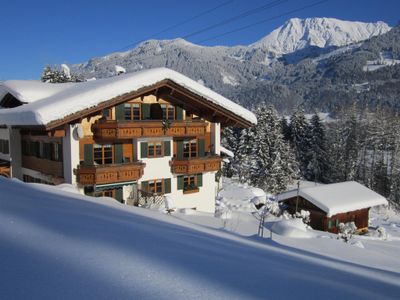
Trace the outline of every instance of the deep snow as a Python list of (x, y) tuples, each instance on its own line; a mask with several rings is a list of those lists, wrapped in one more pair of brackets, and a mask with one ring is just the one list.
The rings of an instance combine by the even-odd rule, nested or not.
[[(249, 233), (231, 232), (222, 219), (218, 219), (206, 214), (192, 215), (180, 213), (169, 215), (160, 212), (122, 205), (109, 198), (92, 198), (69, 192), (67, 187), (60, 188), (34, 184), (24, 184), (17, 181), (0, 178), (0, 255), (1, 259), (0, 294), (1, 299), (131, 299), (135, 298), (160, 299), (204, 299), (217, 298), (242, 299), (335, 298), (396, 299), (400, 291), (400, 269), (398, 259), (388, 262), (390, 256), (373, 252), (349, 245), (328, 237), (324, 239), (288, 239), (292, 245), (282, 237), (260, 239)], [(257, 220), (250, 213), (251, 206), (246, 198), (231, 207), (247, 217), (239, 220), (238, 226), (257, 224)], [(318, 254), (301, 248), (308, 244), (316, 244), (327, 240), (332, 251), (340, 252), (335, 257), (324, 251), (325, 243)], [(243, 194), (249, 189), (225, 181), (225, 191), (236, 188), (236, 195)], [(399, 244), (387, 241), (398, 253)], [(361, 260), (351, 260), (352, 255), (361, 257)], [(363, 265), (363, 260), (372, 261)], [(241, 210), (240, 206), (249, 208)]]

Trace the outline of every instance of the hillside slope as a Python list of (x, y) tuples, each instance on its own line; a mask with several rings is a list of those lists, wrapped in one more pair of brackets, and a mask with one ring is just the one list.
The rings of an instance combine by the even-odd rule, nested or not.
[(397, 297), (400, 291), (399, 274), (326, 258), (315, 254), (299, 251), (273, 244), (268, 244), (181, 221), (174, 217), (143, 209), (124, 206), (108, 198), (96, 199), (63, 191), (58, 188), (34, 184), (25, 184), (0, 178), (0, 250), (1, 262), (0, 289), (2, 299), (25, 299), (29, 298), (44, 299), (131, 299), (135, 298), (160, 299), (208, 299), (301, 298), (318, 297), (339, 298), (388, 299)]

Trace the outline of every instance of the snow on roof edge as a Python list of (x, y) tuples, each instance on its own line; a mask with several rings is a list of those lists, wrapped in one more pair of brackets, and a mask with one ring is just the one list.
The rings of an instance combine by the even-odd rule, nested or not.
[[(384, 197), (364, 186), (354, 181), (349, 181), (347, 182), (343, 182), (304, 188), (300, 188), (299, 192), (299, 196), (306, 199), (318, 207), (325, 212), (326, 212), (328, 217), (341, 213), (381, 205), (387, 205), (388, 201)], [(279, 195), (279, 202), (297, 196), (297, 188)]]
[[(25, 105), (0, 112), (0, 123), (8, 125), (45, 125), (85, 109), (96, 106), (100, 103), (129, 92), (133, 92), (145, 87), (153, 85), (163, 80), (170, 80), (181, 86), (202, 97), (206, 100), (228, 110), (237, 116), (248, 121), (252, 124), (257, 124), (257, 120), (254, 114), (250, 111), (184, 75), (170, 69), (164, 68), (157, 68), (89, 82), (69, 84), (65, 83), (59, 84), (54, 84), (29, 81), (7, 81), (1, 84), (11, 90), (14, 96), (18, 95), (27, 100), (23, 94), (18, 93), (27, 89), (30, 94), (39, 99), (28, 101), (29, 103)], [(26, 118), (20, 117), (29, 112), (38, 116)], [(41, 98), (35, 95), (35, 87), (38, 94), (44, 97)]]

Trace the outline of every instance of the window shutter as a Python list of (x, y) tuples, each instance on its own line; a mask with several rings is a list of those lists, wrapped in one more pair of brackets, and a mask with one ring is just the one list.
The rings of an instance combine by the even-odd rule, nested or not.
[(122, 188), (119, 188), (115, 189), (115, 196), (116, 200), (122, 203), (123, 203), (123, 190)]
[(142, 120), (146, 120), (150, 119), (150, 104), (143, 103), (142, 105), (141, 103), (141, 114)]
[(183, 142), (182, 140), (178, 140), (176, 143), (177, 147), (177, 158), (179, 159), (183, 159)]
[(169, 178), (165, 179), (164, 180), (164, 192), (165, 194), (170, 193), (171, 193), (171, 179)]
[(93, 144), (84, 144), (84, 164), (87, 165), (93, 165)]
[(148, 143), (146, 142), (141, 142), (141, 158), (146, 158), (148, 155)]
[(334, 226), (333, 225), (332, 222), (333, 224), (332, 220), (328, 220), (328, 229), (330, 229)]
[(202, 174), (201, 173), (196, 175), (197, 177), (197, 187), (201, 187), (202, 185)]
[(176, 120), (183, 120), (183, 109), (181, 107), (177, 106), (176, 107)]
[(205, 140), (203, 139), (199, 139), (198, 142), (199, 148), (198, 146), (199, 152), (199, 157), (204, 157), (205, 155)]
[(125, 120), (124, 111), (124, 103), (120, 104), (115, 106), (115, 112), (116, 120), (120, 121), (124, 121)]
[(142, 183), (141, 181), (141, 190), (147, 192), (148, 190), (148, 182), (147, 181), (143, 181)]
[(170, 141), (164, 141), (164, 156), (170, 156), (171, 154), (171, 145)]
[(123, 145), (121, 144), (115, 144), (114, 147), (114, 153), (115, 159), (115, 163), (120, 164), (118, 163), (123, 163)]
[(181, 175), (179, 176), (177, 176), (177, 189), (179, 190), (183, 190), (183, 176)]

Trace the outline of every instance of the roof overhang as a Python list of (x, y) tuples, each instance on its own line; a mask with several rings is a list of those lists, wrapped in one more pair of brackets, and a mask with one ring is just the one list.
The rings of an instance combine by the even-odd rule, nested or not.
[(199, 95), (193, 92), (169, 79), (166, 79), (150, 86), (144, 87), (135, 91), (124, 94), (102, 102), (95, 106), (77, 112), (60, 119), (51, 122), (41, 127), (47, 130), (52, 130), (60, 127), (68, 123), (76, 122), (80, 120), (100, 113), (102, 110), (136, 98), (142, 98), (147, 95), (153, 94), (157, 97), (162, 98), (175, 104), (179, 105), (184, 109), (197, 115), (211, 122), (219, 122), (223, 127), (230, 126), (234, 126), (247, 128), (252, 126), (252, 123), (248, 120), (217, 104), (211, 102)]

